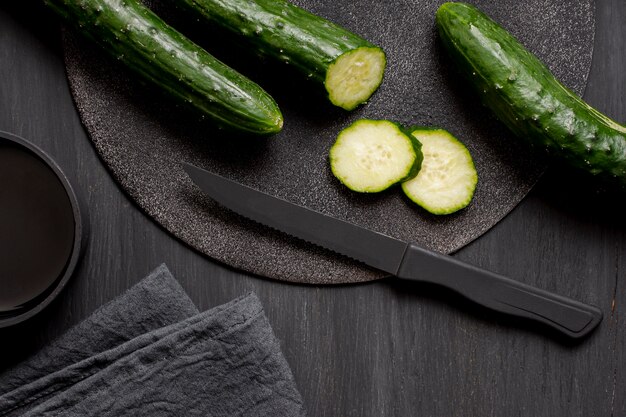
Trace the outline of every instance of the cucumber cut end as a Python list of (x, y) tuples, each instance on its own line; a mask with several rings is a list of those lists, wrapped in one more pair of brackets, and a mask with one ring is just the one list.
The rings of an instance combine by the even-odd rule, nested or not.
[(420, 171), (414, 178), (403, 183), (402, 188), (405, 194), (414, 202), (429, 212), (437, 215), (450, 214), (468, 206), (472, 199), (478, 179), (477, 173), (470, 153), (465, 146), (447, 131), (440, 129), (416, 129), (411, 133), (422, 145), (423, 161)]
[(383, 120), (370, 120), (364, 119), (356, 122), (342, 131), (330, 151), (330, 161), (331, 169), (336, 178), (353, 191), (368, 193), (378, 192), (388, 188), (392, 185), (411, 177), (418, 171), (415, 169), (416, 163), (421, 162), (419, 147), (414, 144), (413, 139), (406, 135), (396, 123)]
[(361, 47), (340, 55), (329, 67), (326, 75), (325, 86), (330, 100), (333, 104), (346, 110), (352, 110), (369, 99), (381, 84), (386, 66), (386, 57), (384, 51), (377, 47)]

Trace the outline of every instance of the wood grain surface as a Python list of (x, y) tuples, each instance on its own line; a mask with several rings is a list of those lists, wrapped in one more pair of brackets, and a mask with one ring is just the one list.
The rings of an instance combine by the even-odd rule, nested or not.
[[(325, 287), (286, 284), (247, 275), (209, 260), (176, 240), (143, 215), (116, 186), (85, 135), (69, 94), (61, 55), (59, 26), (54, 18), (37, 2), (30, 0), (0, 4), (0, 128), (30, 139), (52, 155), (70, 177), (89, 209), (90, 237), (81, 265), (63, 294), (39, 316), (16, 327), (0, 330), (0, 370), (22, 359), (134, 283), (164, 261), (202, 310), (252, 290), (259, 295), (292, 370), (311, 416), (626, 416), (626, 338), (621, 310), (626, 300), (626, 228), (624, 195), (598, 191), (587, 179), (555, 164), (526, 199), (495, 228), (457, 254), (458, 258), (526, 282), (599, 306), (606, 317), (592, 337), (574, 345), (535, 327), (478, 309), (452, 294), (426, 285), (397, 284), (391, 280), (358, 285)], [(626, 3), (622, 0), (597, 0), (595, 53), (585, 98), (594, 106), (619, 121), (626, 122)]]

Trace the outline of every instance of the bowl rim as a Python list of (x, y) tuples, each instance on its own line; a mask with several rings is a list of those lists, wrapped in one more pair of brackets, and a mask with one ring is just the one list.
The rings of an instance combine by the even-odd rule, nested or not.
[(0, 318), (0, 328), (8, 327), (22, 322), (34, 316), (40, 312), (56, 298), (66, 285), (73, 273), (77, 265), (81, 255), (83, 246), (85, 227), (83, 223), (83, 212), (75, 192), (68, 178), (55, 161), (43, 150), (38, 146), (20, 136), (4, 131), (0, 130), (0, 141), (5, 140), (26, 149), (31, 152), (47, 165), (54, 173), (63, 186), (72, 208), (74, 223), (74, 240), (72, 249), (61, 278), (57, 278), (54, 283), (54, 288), (50, 287), (46, 290), (50, 292), (35, 304), (24, 311), (12, 316)]

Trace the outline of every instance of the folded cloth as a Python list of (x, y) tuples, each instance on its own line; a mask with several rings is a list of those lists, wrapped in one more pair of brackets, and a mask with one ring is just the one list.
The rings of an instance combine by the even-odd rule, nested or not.
[(257, 297), (250, 294), (200, 314), (165, 266), (161, 266), (149, 276), (123, 295), (98, 310), (90, 317), (33, 357), (0, 376), (0, 386), (4, 393), (0, 398), (0, 416), (84, 416), (95, 415), (113, 416), (126, 415), (139, 416), (192, 415), (215, 416), (304, 416), (304, 408), (290, 371)]
[(69, 330), (56, 340), (42, 349), (30, 359), (0, 375), (0, 395), (101, 352), (113, 348), (142, 334), (181, 321), (199, 313), (196, 307), (179, 284), (172, 276), (165, 265), (161, 265), (149, 275), (122, 295), (101, 307), (85, 320)]

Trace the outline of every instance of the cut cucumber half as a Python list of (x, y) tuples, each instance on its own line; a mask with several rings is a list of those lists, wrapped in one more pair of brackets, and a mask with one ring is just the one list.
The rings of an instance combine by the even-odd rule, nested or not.
[(385, 120), (377, 120), (361, 119), (341, 131), (330, 151), (330, 164), (332, 172), (337, 179), (353, 191), (368, 193), (378, 192), (384, 190), (397, 183), (414, 177), (420, 169), (422, 158), (419, 142), (411, 136), (406, 134), (398, 124)]
[(467, 206), (473, 198), (478, 178), (472, 158), (467, 148), (445, 129), (421, 128), (411, 128), (411, 133), (422, 145), (423, 160), (420, 171), (414, 178), (403, 183), (402, 188), (405, 194), (414, 202), (429, 212), (438, 215), (453, 213)]
[(273, 58), (290, 66), (299, 72), (307, 79), (324, 88), (331, 103), (346, 110), (351, 110), (368, 100), (382, 82), (386, 63), (385, 53), (382, 49), (358, 35), (320, 16), (314, 14), (286, 0), (180, 0), (177, 4), (183, 5), (196, 16), (201, 17), (229, 32), (233, 37), (242, 40), (245, 46), (241, 49)]

